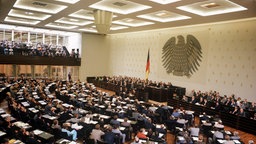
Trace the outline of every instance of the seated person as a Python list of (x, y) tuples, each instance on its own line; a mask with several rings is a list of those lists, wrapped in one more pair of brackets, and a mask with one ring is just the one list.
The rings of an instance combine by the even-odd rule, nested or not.
[(21, 141), (25, 142), (27, 139), (29, 135), (29, 134), (28, 130), (27, 132), (25, 128), (21, 128), (18, 133), (18, 137)]
[(94, 129), (92, 131), (90, 135), (90, 139), (94, 139), (95, 142), (100, 141), (102, 141), (101, 136), (103, 136), (105, 133), (100, 129), (100, 125), (98, 124), (96, 124)]
[(154, 124), (153, 123), (151, 118), (146, 118), (145, 121), (145, 128), (148, 129), (152, 129), (154, 132), (156, 128)]
[(7, 116), (2, 124), (3, 127), (2, 127), (5, 131), (7, 134), (7, 136), (11, 137), (17, 134), (17, 129), (16, 131), (15, 127), (11, 122), (11, 117), (9, 116)]
[(166, 134), (167, 130), (166, 132), (166, 128), (164, 124), (161, 124), (160, 127), (156, 128), (156, 132), (164, 134)]
[(189, 131), (190, 129), (190, 135), (193, 136), (198, 137), (199, 135), (200, 130), (197, 124), (195, 124), (195, 126), (190, 128)]
[(71, 130), (73, 131), (68, 130), (70, 126), (70, 124), (68, 123), (63, 123), (63, 129), (62, 127), (61, 132), (66, 132), (68, 136), (72, 136), (72, 140), (76, 141), (77, 139), (77, 131), (75, 130)]
[(141, 128), (139, 132), (137, 133), (136, 137), (140, 139), (148, 139), (148, 138), (145, 133), (146, 133), (146, 132), (145, 128)]
[(140, 140), (136, 135), (135, 140), (130, 144), (141, 144)]
[(224, 125), (223, 125), (221, 120), (220, 119), (217, 123), (216, 121), (214, 127), (218, 129), (222, 129), (220, 130), (224, 129)]
[(180, 117), (180, 113), (178, 109), (179, 108), (177, 108), (173, 111), (172, 116), (176, 118)]
[(214, 133), (213, 136), (213, 141), (216, 141), (218, 139), (224, 139), (224, 135), (221, 131), (217, 129)]
[(240, 108), (238, 113), (237, 114), (237, 115), (242, 117), (246, 117), (246, 114), (243, 108)]
[(118, 127), (120, 127), (118, 125), (114, 125), (112, 131), (113, 133), (118, 134), (122, 137), (122, 143), (126, 142), (125, 141), (125, 139), (126, 135), (121, 132)]
[(34, 134), (35, 133), (31, 132), (30, 131), (29, 136), (26, 141), (27, 144), (37, 144), (41, 143), (41, 141), (36, 139), (34, 136)]
[(126, 134), (129, 139), (131, 139), (131, 134), (133, 130), (132, 126), (131, 125), (128, 121), (128, 119), (126, 116), (124, 119), (124, 122), (121, 123), (121, 127), (122, 126), (126, 128), (125, 131), (126, 129)]
[(120, 122), (117, 120), (118, 116), (116, 115), (115, 114), (112, 120), (111, 118), (110, 124), (112, 125), (116, 125), (120, 126)]
[(251, 119), (256, 120), (256, 114), (255, 112), (253, 117), (251, 117)]
[(231, 140), (230, 141), (230, 136), (229, 135), (225, 135), (225, 139), (226, 141), (222, 144), (235, 144), (235, 142)]
[(240, 140), (239, 133), (236, 131), (234, 131), (233, 134), (234, 135), (229, 138), (232, 140)]
[(51, 128), (54, 129), (59, 129), (60, 131), (61, 127), (61, 125), (60, 127), (58, 120), (54, 120), (52, 125)]
[(76, 113), (72, 116), (74, 117), (66, 121), (68, 122), (75, 123), (79, 123), (80, 121), (79, 116), (80, 115)]
[(115, 135), (112, 131), (112, 127), (110, 126), (106, 128), (106, 131), (103, 137), (105, 143), (109, 144), (113, 144), (115, 140)]
[(49, 102), (45, 107), (44, 113), (47, 114), (51, 115), (49, 114), (51, 114), (51, 109), (53, 106), (52, 107), (52, 102)]

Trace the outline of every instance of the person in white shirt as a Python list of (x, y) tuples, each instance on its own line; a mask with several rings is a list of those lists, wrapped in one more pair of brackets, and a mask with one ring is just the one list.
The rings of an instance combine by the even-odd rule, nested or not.
[(94, 129), (92, 131), (90, 137), (92, 139), (94, 139), (95, 143), (98, 141), (102, 141), (101, 136), (105, 134), (100, 128), (100, 125), (98, 124), (96, 124)]

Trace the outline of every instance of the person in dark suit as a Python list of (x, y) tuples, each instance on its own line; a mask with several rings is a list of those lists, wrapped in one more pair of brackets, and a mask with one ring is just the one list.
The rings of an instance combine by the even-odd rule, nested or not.
[(31, 132), (30, 131), (29, 136), (26, 141), (27, 144), (39, 144), (42, 142), (34, 137), (34, 133), (32, 132)]
[(237, 115), (242, 117), (246, 117), (246, 114), (243, 108), (240, 108), (237, 114)]
[(15, 131), (15, 128), (11, 122), (11, 117), (9, 116), (7, 116), (4, 121), (2, 127), (3, 125), (3, 128), (6, 132), (8, 137), (12, 137), (16, 135), (17, 131)]
[(108, 144), (113, 144), (115, 140), (115, 135), (112, 131), (112, 127), (111, 126), (107, 128), (105, 133), (103, 137), (104, 142), (106, 142)]

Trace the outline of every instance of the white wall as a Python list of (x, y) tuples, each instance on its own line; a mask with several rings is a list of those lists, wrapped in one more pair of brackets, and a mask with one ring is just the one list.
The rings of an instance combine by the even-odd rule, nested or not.
[(107, 39), (108, 37), (103, 35), (89, 34), (82, 33), (82, 57), (81, 66), (79, 70), (79, 77), (82, 81), (86, 80), (86, 77), (93, 76), (99, 76), (108, 75), (109, 71), (109, 45)]
[[(151, 72), (148, 79), (159, 81), (171, 82), (175, 85), (185, 87), (187, 88), (187, 92), (193, 89), (206, 91), (211, 90), (219, 91), (222, 95), (225, 94), (229, 95), (233, 93), (238, 97), (246, 98), (252, 101), (256, 101), (256, 20), (244, 20), (246, 21), (224, 23), (203, 25), (191, 26), (159, 30), (131, 33), (118, 34), (110, 35), (108, 39), (110, 43), (109, 52), (110, 52), (109, 67), (109, 75), (125, 75), (135, 77), (145, 78), (145, 69), (148, 47), (150, 50)], [(162, 53), (162, 48), (167, 40), (173, 36), (182, 35), (186, 37), (187, 34), (192, 34), (198, 39), (202, 47), (203, 57), (198, 71), (189, 78), (185, 77), (179, 77), (167, 74), (162, 65), (161, 57)]]
[(67, 45), (63, 45), (65, 46), (66, 46), (66, 47), (70, 54), (73, 48), (74, 50), (75, 48), (75, 53), (78, 48), (81, 55), (81, 48), (82, 38), (81, 33), (72, 33), (68, 36), (67, 37)]

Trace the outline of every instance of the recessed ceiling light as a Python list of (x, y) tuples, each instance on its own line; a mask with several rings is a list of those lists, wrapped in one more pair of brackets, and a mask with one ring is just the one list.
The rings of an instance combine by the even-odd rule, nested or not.
[(216, 7), (221, 5), (211, 2), (213, 3), (210, 3), (201, 5), (201, 7), (211, 8)]
[(17, 0), (14, 5), (13, 7), (21, 9), (30, 10), (35, 11), (48, 13), (55, 14), (63, 10), (64, 9), (68, 7), (64, 5), (59, 5), (45, 2), (41, 1), (29, 0)]
[(112, 25), (110, 29), (111, 30), (117, 30), (129, 28), (130, 27), (124, 26)]
[(154, 14), (157, 16), (161, 16), (159, 17), (164, 16), (168, 14), (165, 12), (161, 12)]
[(3, 24), (0, 24), (1, 29), (13, 29), (17, 26)]
[(248, 9), (246, 8), (228, 0), (209, 0), (207, 1), (206, 1), (195, 3), (188, 5), (177, 7), (177, 9), (178, 9), (192, 13), (202, 16), (208, 16), (222, 14), (234, 12), (243, 11)]
[(34, 12), (22, 11), (24, 10), (11, 9), (8, 14), (8, 16), (23, 18), (29, 19), (40, 20), (44, 20), (50, 17), (51, 15), (39, 13)]
[(192, 18), (184, 15), (181, 15), (176, 13), (164, 10), (160, 10), (162, 11), (159, 11), (147, 14), (136, 16), (138, 17), (150, 20), (161, 22), (169, 22), (188, 19)]
[(35, 20), (24, 19), (20, 18), (10, 17), (7, 16), (4, 20), (4, 21), (16, 23), (26, 24), (33, 25), (37, 24), (41, 21)]
[(25, 14), (29, 15), (33, 15), (35, 13), (29, 12), (25, 12)]
[(145, 21), (133, 19), (131, 20), (128, 18), (125, 19), (114, 21), (112, 23), (120, 25), (123, 25), (132, 27), (136, 27), (148, 25), (155, 24), (152, 22)]
[(165, 5), (166, 4), (168, 4), (180, 1), (181, 0), (148, 0), (154, 2)]
[(77, 26), (65, 24), (55, 23), (49, 23), (44, 26), (57, 28), (68, 29), (73, 29), (77, 27)]
[(88, 6), (91, 8), (98, 9), (106, 11), (108, 11), (121, 14), (128, 14), (140, 11), (151, 8), (151, 6), (149, 6), (133, 2), (126, 0), (103, 0)]
[(130, 22), (135, 21), (132, 19), (126, 18), (128, 19), (126, 19), (123, 21)]
[(32, 31), (34, 29), (30, 27), (28, 27), (19, 26), (15, 28), (15, 30), (26, 31)]
[(92, 28), (83, 28), (78, 30), (88, 32), (97, 33), (97, 30)]
[(80, 20), (74, 19), (69, 19), (69, 20), (74, 22), (78, 22)]
[(77, 25), (78, 26), (82, 26), (87, 25), (93, 23), (92, 21), (84, 20), (72, 19), (64, 17), (55, 21), (56, 22), (66, 24)]
[[(70, 17), (81, 18), (81, 19), (94, 20), (94, 16), (92, 11), (87, 10), (83, 9), (81, 9), (69, 15)], [(113, 18), (117, 17), (117, 16), (113, 14), (112, 18), (113, 16)]]
[(66, 3), (74, 4), (78, 2), (79, 1), (81, 0), (56, 0), (54, 1), (58, 1)]

